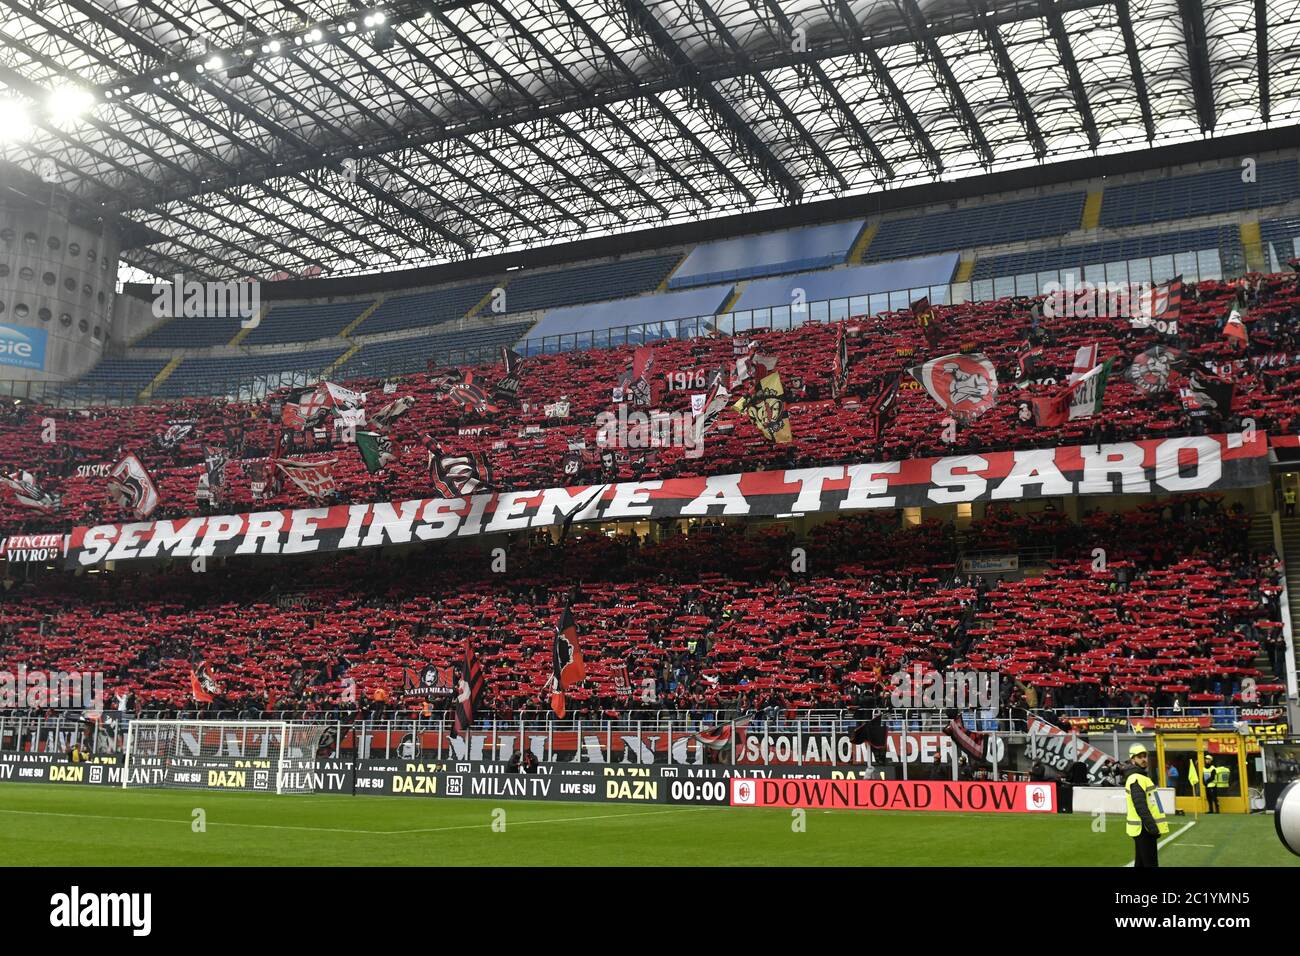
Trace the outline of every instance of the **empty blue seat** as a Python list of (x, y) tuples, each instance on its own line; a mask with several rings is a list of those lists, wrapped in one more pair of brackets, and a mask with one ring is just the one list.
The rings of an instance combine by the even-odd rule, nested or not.
[(358, 336), (433, 326), (463, 317), (491, 291), (495, 284), (487, 281), (469, 285), (412, 294), (392, 296), (386, 299), (351, 334)]
[(261, 321), (241, 343), (247, 345), (277, 344), (308, 341), (336, 335), (372, 304), (373, 300), (356, 300), (334, 303), (272, 306)]
[(864, 259), (869, 262), (1060, 235), (1080, 227), (1086, 193), (1080, 191), (994, 204), (986, 204), (913, 216), (885, 220), (868, 247)]
[(1235, 164), (1222, 169), (1107, 187), (1103, 197), (1099, 224), (1106, 227), (1138, 225), (1255, 208), (1287, 202), (1300, 196), (1300, 171), (1294, 159), (1258, 164), (1253, 182), (1243, 182), (1243, 169)]

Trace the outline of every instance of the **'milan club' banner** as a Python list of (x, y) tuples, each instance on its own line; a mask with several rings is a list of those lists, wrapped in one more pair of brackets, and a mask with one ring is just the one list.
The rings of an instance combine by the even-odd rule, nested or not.
[(314, 553), (518, 531), (580, 521), (763, 516), (941, 505), (979, 501), (1013, 501), (1054, 496), (1112, 494), (1165, 494), (1258, 486), (1267, 482), (1267, 437), (1257, 433), (1190, 437), (961, 455), (949, 457), (631, 482), (388, 502), (186, 518), (77, 528), (68, 538), (66, 566), (73, 569), (113, 561), (171, 557)]

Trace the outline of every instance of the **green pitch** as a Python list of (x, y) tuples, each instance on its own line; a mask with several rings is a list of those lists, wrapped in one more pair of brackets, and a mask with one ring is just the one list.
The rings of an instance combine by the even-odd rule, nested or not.
[[(801, 833), (791, 812), (779, 810), (536, 803), (380, 797), (282, 796), (207, 791), (111, 790), (88, 786), (0, 785), (0, 855), (7, 865), (546, 865), (651, 866), (660, 865), (1121, 866), (1132, 859), (1132, 845), (1119, 818), (1107, 818), (1105, 832), (1095, 832), (1091, 816), (1063, 816), (807, 811)], [(1163, 866), (1300, 866), (1300, 860), (1278, 842), (1271, 816), (1223, 816), (1175, 819), (1160, 858)], [(195, 833), (199, 809), (206, 830)]]

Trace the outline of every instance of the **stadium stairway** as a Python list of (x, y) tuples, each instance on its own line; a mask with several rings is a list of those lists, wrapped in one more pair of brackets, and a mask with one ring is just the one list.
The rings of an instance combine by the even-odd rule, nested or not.
[(147, 400), (151, 398), (155, 390), (165, 382), (183, 361), (183, 357), (177, 356), (171, 359), (139, 394), (139, 400)]
[[(1273, 518), (1271, 512), (1261, 512), (1254, 514), (1248, 536), (1248, 541), (1252, 550), (1277, 552), (1274, 536)], [(1272, 668), (1267, 654), (1261, 651), (1256, 657), (1253, 665), (1266, 672)], [(1296, 613), (1294, 596), (1299, 585), (1292, 583), (1288, 569), (1287, 589), (1291, 600), (1293, 621)], [(1300, 519), (1293, 519), (1297, 525), (1296, 534), (1300, 535)], [(1300, 549), (1300, 536), (1297, 537), (1296, 549)], [(1300, 565), (1300, 551), (1296, 550), (1298, 559), (1296, 564)], [(1285, 564), (1285, 555), (1280, 555), (1283, 559)], [(1300, 566), (1298, 566), (1296, 571), (1300, 573)]]
[[(1280, 517), (1280, 531), (1290, 614), (1293, 631), (1293, 641), (1296, 637), (1295, 628), (1296, 622), (1300, 620), (1300, 518)], [(1300, 642), (1297, 646), (1298, 659), (1300, 659)], [(1254, 531), (1252, 526), (1252, 543)]]
[(1262, 272), (1268, 271), (1268, 263), (1263, 248), (1260, 225), (1258, 221), (1241, 222), (1239, 229), (1247, 271)]

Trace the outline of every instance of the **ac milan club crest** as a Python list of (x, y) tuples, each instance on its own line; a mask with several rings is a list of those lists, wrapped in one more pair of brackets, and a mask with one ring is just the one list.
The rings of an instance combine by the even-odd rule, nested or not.
[(923, 365), (909, 369), (909, 374), (921, 384), (935, 401), (955, 419), (976, 419), (995, 404), (998, 385), (996, 373), (992, 363), (981, 353), (953, 353), (930, 360)]

